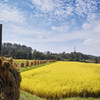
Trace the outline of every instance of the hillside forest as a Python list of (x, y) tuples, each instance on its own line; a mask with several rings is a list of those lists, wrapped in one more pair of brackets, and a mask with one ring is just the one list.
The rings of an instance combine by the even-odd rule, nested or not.
[(14, 59), (28, 59), (43, 60), (51, 60), (66, 61), (78, 61), (85, 62), (91, 60), (96, 61), (94, 62), (98, 63), (100, 59), (100, 57), (92, 56), (93, 55), (88, 55), (78, 52), (75, 51), (70, 53), (63, 52), (61, 53), (53, 53), (49, 51), (43, 52), (37, 51), (35, 48), (34, 50), (30, 47), (25, 46), (27, 45), (22, 45), (14, 43), (15, 44), (9, 43), (3, 43), (2, 46), (2, 56), (5, 57), (12, 57)]

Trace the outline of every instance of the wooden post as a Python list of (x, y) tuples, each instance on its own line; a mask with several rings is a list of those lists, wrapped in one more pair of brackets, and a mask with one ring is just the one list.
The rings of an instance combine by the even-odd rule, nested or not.
[(0, 24), (0, 58), (2, 55), (2, 24)]

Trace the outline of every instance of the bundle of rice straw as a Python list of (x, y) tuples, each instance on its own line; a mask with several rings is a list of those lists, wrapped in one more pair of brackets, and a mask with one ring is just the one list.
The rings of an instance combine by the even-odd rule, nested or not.
[(4, 59), (6, 58), (2, 59), (0, 57), (0, 100), (19, 100), (20, 96), (20, 86), (21, 78), (19, 70), (16, 66), (15, 68), (13, 64), (13, 59), (9, 58), (11, 59)]

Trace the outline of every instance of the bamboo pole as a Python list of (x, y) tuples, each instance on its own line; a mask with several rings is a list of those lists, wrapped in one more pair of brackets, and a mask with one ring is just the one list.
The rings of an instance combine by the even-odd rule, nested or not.
[(2, 24), (0, 24), (0, 58), (2, 55)]

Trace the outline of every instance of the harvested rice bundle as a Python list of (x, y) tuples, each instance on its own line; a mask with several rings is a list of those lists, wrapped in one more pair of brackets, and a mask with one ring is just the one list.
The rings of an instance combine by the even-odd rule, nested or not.
[(17, 68), (17, 71), (20, 71), (21, 66), (15, 62), (14, 61), (13, 66), (16, 70)]
[(39, 60), (39, 61), (39, 66), (41, 63), (40, 64), (41, 60)]
[(41, 60), (39, 60), (39, 66), (41, 64)]
[(36, 65), (39, 65), (39, 60), (36, 60)]
[(41, 63), (42, 64), (45, 62), (42, 60)]
[(20, 66), (23, 67), (24, 67), (24, 62), (21, 62)]
[(34, 67), (36, 64), (36, 60), (34, 60), (33, 63)]
[(33, 61), (31, 61), (30, 64), (30, 66), (33, 66)]
[(29, 66), (29, 61), (26, 61), (26, 66)]
[(47, 63), (47, 60), (43, 60), (43, 64)]
[(19, 100), (20, 94), (20, 85), (21, 79), (20, 72), (14, 67), (13, 66), (13, 60), (9, 59), (11, 60), (7, 59), (9, 60), (3, 59), (3, 61), (0, 57), (0, 100)]

